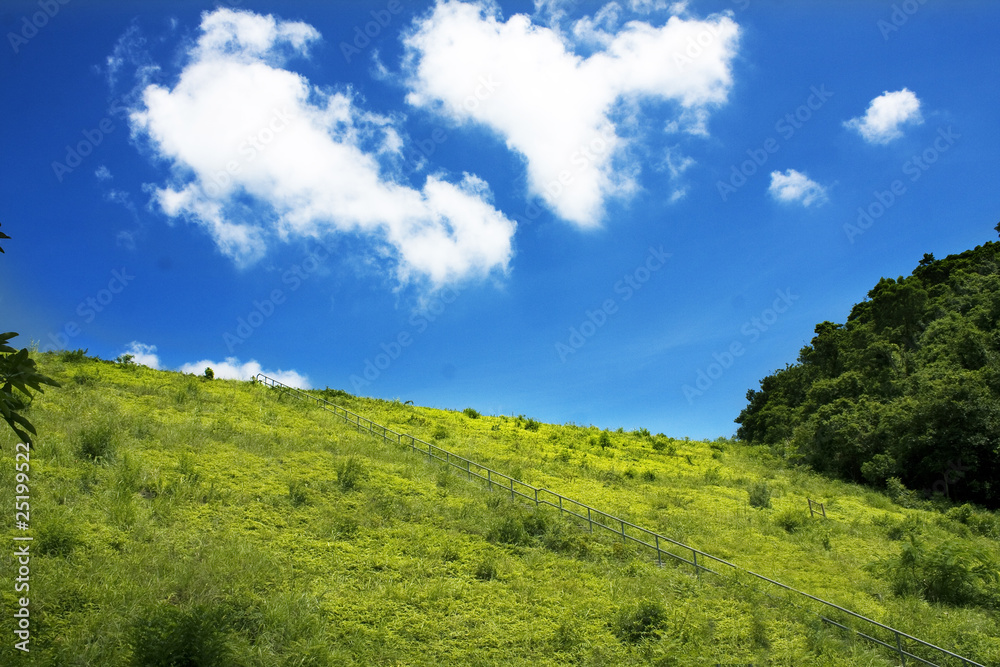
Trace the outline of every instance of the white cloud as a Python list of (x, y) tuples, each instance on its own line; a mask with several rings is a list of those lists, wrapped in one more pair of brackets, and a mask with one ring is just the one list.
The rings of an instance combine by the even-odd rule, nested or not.
[(132, 341), (126, 348), (126, 353), (132, 355), (135, 363), (154, 369), (161, 369), (160, 361), (156, 353), (157, 347), (154, 345), (149, 345), (136, 341)]
[(307, 56), (310, 44), (321, 38), (312, 26), (238, 10), (220, 9), (203, 14), (200, 37), (187, 53), (187, 61), (173, 88), (150, 84), (141, 91), (142, 102), (130, 115), (134, 135), (147, 139), (157, 155), (170, 163), (172, 176), (166, 184), (153, 188), (153, 200), (167, 216), (185, 218), (203, 227), (225, 255), (246, 266), (262, 258), (272, 241), (347, 233), (365, 235), (377, 245), (379, 254), (393, 257), (399, 281), (426, 280), (436, 286), (509, 269), (515, 224), (494, 208), (486, 182), (467, 173), (456, 183), (439, 174), (430, 175), (419, 191), (394, 179), (402, 140), (393, 120), (361, 110), (350, 93), (312, 86), (306, 78), (282, 67), (289, 58)]
[(783, 202), (798, 202), (807, 207), (815, 203), (822, 204), (828, 201), (828, 196), (825, 188), (809, 178), (804, 174), (793, 169), (789, 169), (784, 173), (777, 171), (771, 172), (771, 181), (769, 189), (770, 194), (776, 199)]
[[(708, 110), (725, 102), (732, 82), (730, 64), (736, 54), (739, 26), (726, 14), (701, 20), (672, 17), (660, 27), (633, 20), (618, 28), (620, 6), (612, 2), (592, 18), (581, 19), (570, 31), (533, 24), (527, 16), (516, 15), (503, 22), (492, 5), (443, 0), (403, 38), (406, 49), (404, 64), (410, 90), (408, 103), (433, 110), (459, 123), (476, 123), (489, 127), (526, 160), (529, 192), (541, 196), (558, 216), (586, 228), (601, 224), (606, 199), (635, 191), (634, 165), (621, 166), (630, 140), (615, 121), (624, 107), (629, 117), (639, 100), (658, 100), (674, 104), (678, 122), (690, 133), (705, 133)], [(574, 52), (573, 33), (578, 41), (600, 49), (584, 58)], [(536, 4), (559, 20), (558, 2)]]
[(912, 91), (905, 88), (899, 91), (885, 92), (871, 101), (864, 116), (851, 119), (845, 122), (845, 126), (856, 131), (869, 143), (884, 145), (902, 136), (901, 126), (908, 124), (919, 124), (923, 122), (920, 110), (920, 101)]
[(106, 165), (99, 166), (94, 175), (101, 181), (111, 180), (113, 177), (110, 171)]
[(244, 363), (240, 363), (239, 358), (229, 357), (222, 361), (214, 361), (207, 359), (182, 365), (179, 372), (203, 375), (206, 368), (212, 367), (215, 379), (233, 379), (247, 381), (262, 372), (266, 375), (285, 384), (302, 389), (307, 389), (311, 388), (308, 377), (293, 370), (264, 370), (259, 362), (253, 359)]

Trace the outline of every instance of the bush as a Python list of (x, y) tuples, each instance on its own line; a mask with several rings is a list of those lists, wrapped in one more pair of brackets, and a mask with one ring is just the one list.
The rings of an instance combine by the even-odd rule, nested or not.
[(525, 528), (524, 524), (520, 518), (512, 514), (507, 514), (496, 521), (489, 529), (487, 533), (487, 539), (494, 543), (502, 543), (516, 546), (527, 544), (530, 540), (529, 535)]
[(117, 430), (109, 418), (105, 418), (97, 423), (85, 426), (79, 434), (77, 445), (77, 455), (83, 459), (96, 462), (105, 462), (113, 460), (118, 441)]
[(133, 623), (131, 642), (133, 647), (132, 664), (143, 667), (172, 667), (182, 665), (213, 665), (230, 664), (232, 657), (225, 644), (225, 631), (228, 624), (225, 612), (220, 606), (196, 605), (188, 609), (183, 609), (169, 605), (161, 605), (157, 609)]
[(918, 595), (930, 602), (961, 606), (979, 604), (988, 605), (1000, 596), (998, 565), (986, 550), (962, 541), (954, 540), (928, 545), (910, 533), (908, 541), (903, 543), (897, 556), (870, 566), (888, 578), (896, 595)]
[(481, 416), (479, 412), (474, 409), (470, 407), (465, 408), (462, 413), (467, 417), (471, 419), (477, 419)]
[(607, 431), (602, 431), (596, 443), (603, 449), (612, 446), (612, 442), (609, 435)]
[(749, 503), (752, 507), (760, 509), (771, 508), (771, 492), (765, 481), (752, 484), (748, 491)]
[(79, 349), (72, 351), (64, 351), (58, 356), (61, 361), (72, 363), (77, 363), (85, 360), (87, 355), (88, 349)]
[(367, 475), (362, 462), (354, 457), (350, 457), (339, 464), (337, 470), (337, 481), (339, 488), (343, 491), (350, 491), (358, 488)]
[(642, 601), (633, 609), (622, 609), (611, 623), (611, 630), (622, 642), (636, 643), (648, 638), (659, 638), (659, 632), (666, 624), (666, 610), (660, 602), (654, 601)]
[(309, 500), (308, 492), (309, 486), (309, 482), (299, 481), (292, 481), (288, 483), (289, 494), (289, 498), (292, 505), (297, 507), (307, 504)]
[(442, 440), (448, 437), (448, 433), (447, 429), (443, 426), (439, 426), (436, 427), (431, 436), (433, 440), (438, 441)]
[(479, 581), (488, 581), (498, 579), (498, 572), (496, 564), (493, 559), (488, 557), (478, 563), (475, 568), (474, 575)]
[(524, 428), (525, 430), (537, 432), (540, 426), (540, 422), (538, 422), (532, 418), (528, 418), (524, 424)]
[(81, 543), (76, 528), (69, 520), (59, 517), (43, 523), (39, 529), (37, 537), (38, 554), (54, 556), (67, 556)]
[(215, 375), (214, 371), (211, 367), (207, 367), (204, 371), (204, 377), (208, 380), (213, 380)]
[(775, 515), (773, 519), (775, 524), (789, 533), (793, 533), (798, 529), (805, 525), (806, 520), (802, 512), (790, 508), (781, 511)]

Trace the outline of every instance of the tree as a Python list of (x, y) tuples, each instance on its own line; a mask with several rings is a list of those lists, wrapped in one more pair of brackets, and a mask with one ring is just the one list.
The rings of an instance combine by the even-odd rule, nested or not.
[[(19, 334), (13, 332), (0, 333), (0, 391), (0, 415), (14, 431), (21, 440), (30, 445), (30, 435), (37, 435), (35, 428), (22, 413), (28, 406), (33, 397), (29, 390), (43, 392), (42, 385), (59, 386), (57, 382), (37, 372), (35, 361), (31, 359), (27, 348), (18, 350), (7, 343)], [(0, 231), (0, 239), (11, 238)], [(0, 253), (5, 252), (0, 247)]]

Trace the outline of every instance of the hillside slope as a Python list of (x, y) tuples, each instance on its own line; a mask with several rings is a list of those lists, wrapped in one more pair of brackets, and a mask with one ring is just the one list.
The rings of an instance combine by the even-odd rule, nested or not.
[[(358, 433), (330, 413), (255, 384), (204, 379), (64, 355), (38, 355), (41, 369), (64, 385), (37, 398), (29, 413), (40, 434), (31, 455), (31, 652), (24, 656), (7, 641), (0, 649), (2, 664), (101, 665), (217, 664), (222, 665), (536, 664), (700, 665), (717, 663), (895, 665), (893, 655), (842, 634), (810, 613), (735, 582), (698, 580), (682, 567), (662, 567), (620, 540), (590, 534), (547, 512), (527, 508), (458, 478), (405, 450)], [(799, 471), (783, 471), (767, 453), (726, 442), (699, 443), (636, 432), (603, 433), (591, 427), (546, 425), (522, 418), (486, 417), (366, 399), (329, 391), (324, 394), (384, 424), (422, 437), (535, 484), (551, 488), (988, 664), (1000, 664), (1000, 628), (990, 597), (947, 607), (919, 592), (895, 591), (891, 579), (868, 565), (880, 554), (887, 568), (902, 544), (956, 544), (996, 560), (995, 516), (966, 510), (949, 516), (895, 506), (882, 495)], [(14, 439), (2, 434), (1, 497), (14, 497)], [(15, 609), (14, 558), (5, 550), (0, 588), (4, 609)], [(805, 498), (826, 502), (828, 521), (809, 518)], [(748, 488), (769, 491), (771, 508), (748, 505)]]

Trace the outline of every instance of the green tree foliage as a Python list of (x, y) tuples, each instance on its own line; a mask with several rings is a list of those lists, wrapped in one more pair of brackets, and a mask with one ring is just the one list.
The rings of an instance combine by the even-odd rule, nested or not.
[[(29, 352), (26, 348), (19, 350), (9, 345), (9, 341), (19, 335), (13, 331), (0, 334), (0, 415), (23, 442), (30, 443), (31, 436), (36, 434), (36, 430), (29, 420), (22, 414), (28, 407), (32, 398), (31, 390), (43, 392), (42, 385), (59, 386), (57, 382), (37, 372), (35, 361), (29, 357)], [(0, 231), (0, 239), (11, 238)], [(4, 252), (0, 246), (0, 253)]]
[(813, 341), (801, 350), (797, 362), (762, 379), (759, 389), (747, 392), (748, 404), (737, 418), (739, 440), (771, 446), (777, 453), (842, 479), (884, 486), (890, 478), (925, 495), (940, 493), (952, 499), (1000, 507), (1000, 242), (987, 244), (940, 261), (926, 253), (909, 277), (882, 278), (862, 302), (854, 306), (845, 324), (826, 322), (816, 325)]

